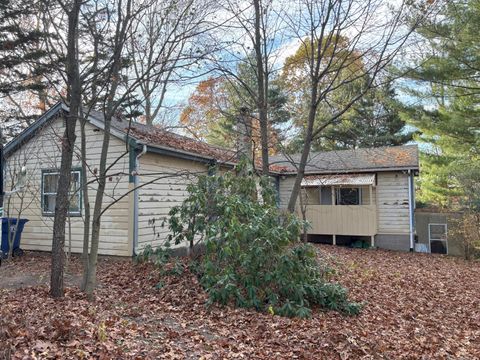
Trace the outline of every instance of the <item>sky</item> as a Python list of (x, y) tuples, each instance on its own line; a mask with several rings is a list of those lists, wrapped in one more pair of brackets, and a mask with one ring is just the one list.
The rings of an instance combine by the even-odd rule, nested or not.
[[(194, 92), (198, 82), (218, 73), (213, 72), (207, 75), (198, 77), (196, 80), (173, 86), (167, 93), (165, 104), (169, 109), (169, 117), (178, 118), (182, 108), (186, 105), (191, 94)], [(250, 39), (244, 34), (245, 30), (235, 25), (228, 28), (228, 32), (220, 32), (213, 35), (220, 41), (230, 40), (235, 43), (230, 47), (228, 56), (225, 51), (211, 56), (216, 57), (221, 56), (226, 57), (230, 56), (234, 60), (238, 60), (246, 56), (247, 52), (252, 50)], [(386, 5), (397, 7), (401, 4), (401, 0), (380, 1), (376, 0), (371, 0), (376, 12), (366, 15), (370, 17), (371, 28), (369, 33), (361, 37), (361, 42), (367, 45), (378, 40), (382, 35), (375, 26), (380, 26), (388, 21), (390, 8)], [(291, 30), (281, 32), (288, 35), (280, 37), (276, 34), (270, 36), (274, 36), (272, 44), (273, 52), (275, 55), (275, 68), (280, 69), (287, 58), (295, 53), (301, 43), (300, 39), (296, 36), (292, 36)], [(287, 25), (283, 24), (282, 26), (288, 26), (288, 24), (292, 24), (291, 19), (305, 19), (298, 13), (298, 9), (293, 5), (298, 2), (282, 0), (273, 3), (271, 23), (276, 24), (275, 17), (278, 17), (278, 13), (282, 11), (283, 20), (286, 20)], [(358, 35), (360, 18), (354, 24), (353, 22), (345, 32), (348, 36), (353, 38)], [(221, 22), (231, 18), (231, 13), (225, 9), (218, 11), (216, 21)], [(234, 3), (235, 9), (248, 7), (248, 1), (244, 0)], [(244, 19), (248, 25), (251, 17), (251, 7), (248, 13), (242, 13)], [(358, 1), (357, 6), (361, 9), (365, 1)]]

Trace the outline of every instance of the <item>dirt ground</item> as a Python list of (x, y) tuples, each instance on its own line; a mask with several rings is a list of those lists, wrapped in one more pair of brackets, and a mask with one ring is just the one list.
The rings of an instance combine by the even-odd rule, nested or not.
[(181, 276), (161, 276), (153, 266), (108, 258), (99, 261), (99, 285), (94, 302), (88, 302), (77, 287), (80, 277), (80, 265), (78, 259), (71, 260), (66, 277), (66, 297), (55, 301), (48, 296), (50, 257), (44, 254), (29, 253), (13, 262), (0, 266), (0, 358), (29, 359), (49, 358), (110, 359), (222, 359), (227, 358), (254, 359), (480, 359), (480, 263), (444, 256), (355, 249), (318, 245), (319, 257), (335, 270), (332, 281), (338, 281), (349, 288), (352, 300), (364, 302), (364, 308), (359, 316), (349, 317), (333, 312), (316, 311), (310, 320), (291, 319), (228, 307), (206, 306), (207, 296), (187, 267)]
[[(48, 265), (51, 259), (49, 253), (29, 253), (26, 255), (19, 258), (14, 258), (13, 261), (7, 261), (3, 260), (2, 266), (0, 268), (0, 289), (16, 289), (33, 286), (45, 285), (49, 284), (50, 276)], [(78, 259), (72, 259), (76, 268), (68, 270), (68, 265), (66, 271), (64, 278), (65, 284), (68, 286), (79, 286), (81, 278), (78, 267)]]

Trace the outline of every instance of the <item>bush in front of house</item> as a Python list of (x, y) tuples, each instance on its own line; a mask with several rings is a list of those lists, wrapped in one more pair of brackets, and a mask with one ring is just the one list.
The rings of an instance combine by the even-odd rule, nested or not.
[(291, 317), (310, 317), (312, 307), (318, 306), (343, 312), (349, 314), (359, 313), (360, 304), (349, 302), (346, 289), (337, 284), (327, 282), (324, 278), (318, 262), (315, 250), (311, 245), (302, 243), (299, 239), (303, 224), (297, 217), (291, 214), (282, 214), (276, 206), (276, 193), (267, 178), (261, 178), (259, 187), (262, 191), (257, 191), (258, 179), (254, 175), (238, 176), (231, 172), (219, 175), (200, 176), (197, 183), (189, 186), (187, 199), (179, 206), (172, 209), (170, 213), (169, 227), (171, 231), (170, 240), (178, 244), (186, 241), (192, 246), (194, 241), (204, 241), (206, 250), (197, 267), (201, 283), (208, 293), (210, 302), (225, 304), (232, 303), (239, 307), (254, 308), (259, 311)]

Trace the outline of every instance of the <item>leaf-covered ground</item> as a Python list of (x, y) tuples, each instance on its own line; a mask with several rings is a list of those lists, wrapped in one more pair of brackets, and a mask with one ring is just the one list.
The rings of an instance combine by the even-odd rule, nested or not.
[(137, 265), (125, 260), (101, 259), (99, 266), (99, 284), (95, 302), (89, 303), (73, 284), (78, 282), (79, 263), (75, 261), (71, 264), (66, 297), (59, 301), (48, 297), (49, 260), (47, 256), (30, 254), (0, 268), (0, 359), (71, 358), (131, 359), (194, 359), (251, 358), (272, 359), (375, 359), (448, 358), (473, 359), (480, 358), (480, 264), (447, 257), (327, 246), (318, 246), (319, 255), (335, 269), (332, 279), (337, 280), (349, 288), (353, 299), (367, 303), (360, 316), (349, 317), (333, 312), (315, 311), (313, 317), (307, 320), (289, 319), (242, 309), (205, 307), (206, 297), (196, 279), (188, 270), (181, 276), (160, 276), (150, 265)]

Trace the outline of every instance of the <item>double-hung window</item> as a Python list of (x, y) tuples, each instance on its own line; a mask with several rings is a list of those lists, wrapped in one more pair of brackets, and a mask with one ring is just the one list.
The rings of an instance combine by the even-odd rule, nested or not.
[[(55, 211), (58, 181), (59, 177), (59, 172), (57, 171), (44, 170), (42, 173), (42, 211), (44, 215), (53, 215)], [(77, 216), (81, 214), (81, 172), (80, 170), (72, 170), (71, 177), (72, 175), (69, 196), (70, 203), (69, 206), (69, 215)]]

